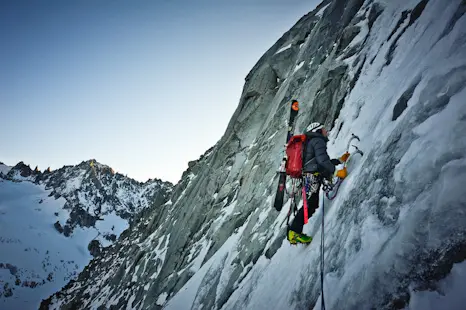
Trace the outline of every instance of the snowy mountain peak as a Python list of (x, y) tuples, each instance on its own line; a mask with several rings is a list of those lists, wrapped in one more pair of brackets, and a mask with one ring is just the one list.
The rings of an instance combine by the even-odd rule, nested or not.
[(21, 161), (11, 168), (6, 175), (7, 178), (14, 179), (18, 181), (21, 180), (32, 180), (34, 179), (33, 174), (36, 172), (32, 170), (30, 166), (25, 164)]
[(93, 226), (100, 217), (113, 213), (124, 219), (129, 219), (131, 215), (139, 212), (143, 209), (149, 207), (152, 202), (160, 204), (165, 202), (172, 188), (172, 184), (168, 182), (156, 181), (149, 183), (142, 183), (114, 172), (111, 167), (99, 163), (94, 160), (88, 160), (74, 166), (66, 166), (47, 174), (37, 175), (35, 181), (45, 185), (45, 189), (52, 189), (51, 193), (55, 198), (64, 197), (67, 201), (65, 208), (77, 211), (80, 215), (83, 211), (87, 215), (83, 217), (72, 214), (68, 224), (71, 230), (77, 226)]
[(84, 161), (77, 165), (77, 167), (81, 167), (86, 169), (88, 168), (104, 172), (107, 172), (113, 174), (115, 173), (113, 169), (107, 165), (106, 165), (100, 163), (94, 159), (89, 159), (91, 160)]

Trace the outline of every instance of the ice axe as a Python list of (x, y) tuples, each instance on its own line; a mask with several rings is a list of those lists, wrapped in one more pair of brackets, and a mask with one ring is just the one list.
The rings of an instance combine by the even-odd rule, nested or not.
[(348, 152), (352, 141), (356, 139), (357, 140), (360, 142), (360, 138), (356, 135), (353, 133), (352, 132), (351, 137), (348, 142), (347, 145), (346, 151)]
[(355, 148), (355, 151), (354, 152), (350, 154), (350, 156), (346, 162), (345, 161), (344, 166), (345, 168), (350, 158), (354, 156), (354, 154), (360, 154), (362, 156), (364, 155), (363, 151), (360, 150), (357, 146), (353, 145), (350, 145)]

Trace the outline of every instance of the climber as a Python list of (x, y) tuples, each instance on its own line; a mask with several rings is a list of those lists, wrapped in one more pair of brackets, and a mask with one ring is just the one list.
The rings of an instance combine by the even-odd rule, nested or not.
[[(348, 159), (349, 153), (347, 152), (338, 159), (331, 159), (327, 153), (328, 132), (322, 124), (316, 122), (311, 124), (305, 129), (306, 140), (303, 153), (303, 186), (306, 186), (306, 195), (308, 210), (308, 218), (311, 217), (319, 205), (319, 193), (323, 178), (330, 179), (335, 175), (343, 180), (347, 175), (346, 167), (340, 170), (336, 170), (335, 166), (342, 164)], [(313, 238), (302, 233), (304, 222), (304, 211), (302, 207), (297, 213), (291, 224), (288, 228), (287, 235), (287, 239), (291, 244), (302, 243), (310, 243)]]

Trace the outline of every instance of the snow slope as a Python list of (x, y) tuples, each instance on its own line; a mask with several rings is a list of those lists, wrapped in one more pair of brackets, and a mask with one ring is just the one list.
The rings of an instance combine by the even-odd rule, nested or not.
[[(103, 170), (111, 168), (97, 163), (93, 172), (98, 176), (93, 184), (87, 169), (79, 166), (67, 167), (47, 173), (33, 172), (22, 163), (10, 169), (5, 178), (0, 178), (0, 309), (37, 309), (40, 301), (61, 288), (82, 271), (92, 258), (90, 251), (97, 256), (102, 247), (111, 245), (129, 225), (133, 215), (152, 205), (158, 194), (166, 197), (165, 191), (170, 191), (168, 184), (162, 184), (158, 181), (150, 181), (145, 184), (123, 177), (116, 177), (111, 174), (105, 174)], [(99, 217), (94, 221), (82, 209), (93, 210), (91, 214)], [(111, 183), (111, 190), (102, 186), (107, 182)], [(87, 247), (92, 240), (95, 244), (92, 249)], [(111, 180), (112, 176), (119, 179)]]
[[(1, 283), (0, 290), (0, 309), (36, 309), (42, 298), (52, 293), (77, 275), (87, 264), (92, 257), (87, 249), (87, 244), (98, 235), (97, 229), (82, 229), (74, 233), (72, 237), (68, 238), (58, 233), (53, 226), (53, 219), (65, 219), (69, 212), (61, 209), (66, 201), (62, 198), (56, 200), (52, 197), (48, 197), (49, 191), (40, 186), (27, 182), (18, 183), (0, 180), (0, 278)], [(11, 292), (11, 297), (5, 298)]]

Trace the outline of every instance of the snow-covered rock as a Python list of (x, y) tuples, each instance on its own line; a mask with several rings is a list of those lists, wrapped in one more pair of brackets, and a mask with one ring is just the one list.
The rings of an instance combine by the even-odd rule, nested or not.
[(4, 164), (5, 163), (0, 162), (0, 178), (2, 174), (3, 175), (5, 176), (8, 173), (11, 168), (11, 167)]

